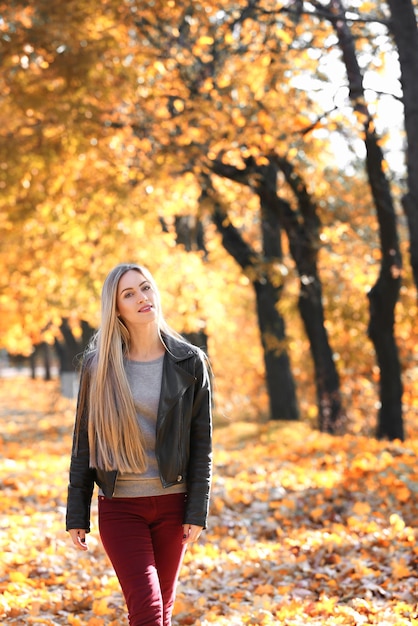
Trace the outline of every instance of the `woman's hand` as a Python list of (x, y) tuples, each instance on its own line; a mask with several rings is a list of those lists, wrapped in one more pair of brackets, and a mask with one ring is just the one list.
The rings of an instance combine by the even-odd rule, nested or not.
[(183, 538), (182, 545), (197, 541), (203, 529), (203, 527), (190, 524), (183, 524)]
[(78, 549), (84, 551), (88, 550), (88, 547), (86, 543), (86, 533), (85, 529), (71, 529), (68, 531), (74, 544), (77, 548)]

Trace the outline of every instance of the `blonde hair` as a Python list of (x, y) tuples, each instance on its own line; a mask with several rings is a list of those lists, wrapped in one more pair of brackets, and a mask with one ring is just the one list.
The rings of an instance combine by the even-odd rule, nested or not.
[(182, 339), (165, 321), (162, 314), (158, 289), (152, 276), (146, 268), (135, 264), (124, 263), (118, 265), (111, 270), (103, 284), (101, 306), (101, 326), (93, 338), (88, 350), (92, 354), (89, 360), (89, 393), (87, 401), (89, 446), (90, 450), (90, 466), (107, 470), (117, 469), (121, 472), (135, 472), (142, 473), (146, 468), (146, 456), (144, 448), (144, 439), (137, 420), (135, 405), (129, 385), (124, 366), (124, 359), (129, 351), (130, 337), (127, 327), (117, 315), (116, 305), (118, 284), (122, 276), (131, 269), (141, 274), (151, 285), (156, 294), (158, 332), (163, 342), (162, 333)]

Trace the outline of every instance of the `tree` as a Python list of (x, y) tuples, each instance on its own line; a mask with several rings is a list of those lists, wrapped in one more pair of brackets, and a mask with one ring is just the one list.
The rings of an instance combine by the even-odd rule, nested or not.
[(402, 392), (401, 371), (397, 346), (394, 334), (395, 306), (399, 296), (402, 267), (402, 261), (399, 244), (396, 215), (389, 182), (384, 171), (384, 158), (379, 143), (372, 116), (366, 104), (361, 71), (356, 55), (353, 37), (348, 26), (341, 0), (331, 0), (329, 5), (330, 9), (330, 17), (337, 34), (348, 78), (350, 98), (364, 128), (366, 149), (366, 162), (369, 181), (373, 196), (379, 225), (382, 261), (378, 280), (368, 294), (370, 305), (370, 314), (369, 335), (375, 347), (380, 371), (380, 405), (377, 433), (380, 438), (403, 439), (404, 433), (402, 415)]
[(78, 388), (78, 375), (83, 353), (93, 335), (95, 329), (91, 327), (88, 323), (82, 320), (80, 326), (78, 324), (73, 328), (69, 319), (65, 318), (61, 321), (60, 328), (60, 337), (55, 337), (55, 347), (60, 363), (61, 392), (64, 397), (72, 398), (76, 396)]
[(282, 287), (275, 268), (281, 256), (280, 243), (279, 222), (268, 206), (262, 208), (263, 249), (261, 254), (257, 254), (253, 248), (244, 240), (239, 231), (231, 222), (226, 211), (210, 184), (206, 183), (203, 199), (208, 195), (211, 199), (213, 219), (222, 237), (223, 244), (249, 278), (254, 289), (256, 300), (258, 322), (262, 341), (270, 408), (270, 419), (295, 420), (299, 417), (295, 391), (295, 387), (286, 346), (285, 323), (277, 308)]
[[(276, 282), (282, 262), (281, 239), (281, 228), (286, 231), (292, 256), (295, 261), (300, 281), (299, 309), (310, 344), (314, 364), (320, 429), (329, 432), (335, 432), (342, 428), (345, 420), (339, 385), (339, 377), (333, 358), (324, 323), (324, 313), (322, 299), (322, 288), (317, 266), (319, 220), (316, 208), (301, 178), (295, 174), (293, 166), (285, 159), (273, 153), (266, 158), (266, 164), (258, 164), (250, 157), (246, 162), (243, 170), (219, 161), (213, 161), (212, 169), (215, 173), (252, 187), (260, 198), (262, 230), (266, 244), (264, 248), (263, 265), (259, 260), (259, 267), (268, 268), (263, 274), (263, 283)], [(293, 210), (290, 203), (278, 195), (277, 184), (279, 171), (283, 172), (286, 180), (297, 198), (298, 210)], [(263, 307), (267, 304), (261, 300), (259, 306), (260, 329), (265, 328), (268, 335), (268, 326), (262, 323)], [(273, 375), (270, 380), (270, 398), (276, 387), (278, 377)], [(240, 243), (236, 252), (230, 243), (230, 251), (240, 263), (238, 251), (242, 247)], [(224, 227), (226, 214), (221, 221), (215, 212), (215, 217), (218, 227)], [(270, 247), (277, 253), (270, 257), (266, 252)], [(279, 293), (273, 308), (277, 310)], [(268, 350), (268, 340), (262, 340)], [(282, 394), (282, 385), (276, 393)], [(248, 272), (248, 268), (241, 262), (242, 267)], [(267, 378), (270, 370), (266, 363)], [(281, 327), (284, 332), (284, 322)]]
[(331, 0), (326, 4), (314, 1), (305, 9), (303, 2), (298, 8), (298, 16), (303, 8), (310, 15), (312, 6), (319, 20), (328, 20), (334, 28), (346, 73), (348, 85), (348, 96), (359, 121), (364, 131), (364, 141), (366, 149), (366, 169), (376, 211), (379, 228), (381, 254), (382, 258), (379, 275), (375, 284), (368, 294), (370, 310), (369, 336), (373, 342), (380, 371), (380, 398), (381, 404), (378, 415), (378, 424), (377, 433), (379, 437), (387, 437), (391, 439), (404, 437), (402, 414), (402, 390), (401, 371), (397, 346), (394, 334), (395, 308), (400, 292), (402, 261), (399, 243), (396, 214), (389, 181), (385, 171), (384, 156), (380, 145), (373, 118), (366, 99), (362, 73), (357, 56), (354, 38), (342, 0)]
[[(135, 6), (114, 0), (72, 0), (68, 2), (3, 3), (1, 91), (3, 95), (0, 186), (6, 190), (0, 201), (1, 225), (0, 260), (5, 268), (1, 294), (2, 317), (13, 320), (2, 335), (9, 345), (23, 344), (29, 353), (33, 344), (59, 337), (62, 319), (83, 320), (93, 326), (97, 321), (97, 304), (101, 282), (108, 268), (124, 256), (148, 263), (161, 279), (177, 329), (206, 328), (211, 357), (227, 363), (236, 383), (236, 365), (249, 364), (242, 387), (260, 393), (262, 377), (262, 352), (257, 341), (250, 279), (220, 247), (221, 238), (211, 222), (211, 208), (200, 200), (203, 180), (215, 160), (241, 170), (253, 162), (252, 171), (260, 171), (283, 155), (306, 182), (306, 194), (291, 172), (285, 185), (280, 184), (281, 216), (289, 221), (274, 225), (275, 232), (288, 231), (288, 240), (271, 242), (283, 248), (283, 263), (292, 268), (291, 246), (300, 266), (316, 260), (308, 246), (297, 249), (298, 236), (304, 234), (299, 215), (293, 219), (287, 209), (314, 197), (325, 231), (317, 243), (327, 257), (326, 236), (331, 240), (340, 227), (336, 216), (341, 207), (368, 193), (358, 191), (358, 181), (331, 167), (330, 133), (353, 134), (354, 124), (335, 107), (325, 113), (320, 102), (301, 87), (310, 75), (321, 81), (316, 62), (319, 53), (328, 56), (333, 33), (332, 22), (312, 13), (313, 2), (305, 13), (295, 10), (300, 4), (253, 2), (216, 3), (156, 2)], [(245, 245), (263, 262), (263, 228), (274, 221), (269, 216), (269, 175), (242, 192), (216, 180), (216, 200)], [(325, 273), (324, 290), (326, 321), (332, 342), (349, 351), (348, 331), (341, 340), (341, 311), (332, 299), (333, 292), (341, 290), (340, 264), (322, 264), (316, 274)], [(280, 293), (279, 312), (284, 322), (294, 293), (283, 296), (294, 276), (283, 280), (282, 272), (268, 272), (272, 285), (269, 306), (273, 311)], [(179, 242), (182, 222), (191, 220), (205, 231), (205, 251), (196, 248), (186, 255)], [(309, 292), (309, 298), (321, 298), (318, 288), (307, 290), (301, 281), (296, 294)], [(247, 347), (226, 350), (230, 340)], [(375, 235), (367, 215), (366, 234)], [(333, 192), (337, 184), (345, 191), (340, 198)], [(287, 177), (275, 162), (280, 181)], [(289, 349), (290, 360), (301, 358)], [(361, 214), (353, 209), (352, 222)]]
[[(272, 46), (273, 42), (269, 28), (273, 24), (277, 26), (275, 19), (262, 12), (256, 3), (252, 3), (232, 20), (213, 20), (212, 26), (205, 23), (201, 30), (209, 29), (206, 37), (200, 33), (199, 43), (205, 41), (207, 50), (200, 51), (190, 27), (191, 21), (195, 15), (188, 12), (189, 21), (178, 26), (177, 31), (182, 33), (182, 43), (177, 58), (184, 58), (184, 48), (196, 50), (195, 57), (188, 62), (188, 68), (192, 62), (194, 71), (189, 73), (195, 77), (203, 72), (207, 82), (191, 82), (187, 74), (184, 79), (184, 86), (177, 87), (178, 92), (188, 91), (190, 95), (186, 109), (197, 115), (197, 103), (202, 102), (201, 106), (207, 106), (208, 100), (215, 106), (220, 97), (219, 89), (215, 82), (224, 69), (225, 64), (234, 65), (234, 70), (239, 72), (246, 64), (237, 58), (237, 50), (252, 57), (255, 53), (246, 43), (245, 35), (237, 40), (236, 49), (234, 45), (229, 46), (231, 58), (227, 58), (225, 28), (232, 30), (239, 25), (242, 30), (249, 24), (249, 28), (256, 28), (260, 33), (260, 42)], [(272, 395), (277, 396), (283, 393), (284, 384), (277, 385), (277, 381), (290, 381), (289, 372), (286, 371), (288, 360), (283, 361), (285, 340), (284, 331), (284, 321), (278, 322), (276, 310), (280, 292), (277, 288), (268, 290), (272, 279), (263, 274), (261, 285), (259, 279), (252, 281), (255, 289), (261, 334), (265, 355), (266, 375), (272, 406), (272, 415), (285, 415), (283, 408), (279, 409), (280, 400), (274, 400)], [(225, 212), (225, 201), (220, 212), (219, 201), (215, 203), (214, 220), (221, 231), (224, 245), (247, 273), (249, 267), (265, 267), (281, 258), (280, 228), (277, 222), (277, 214), (272, 211), (267, 198), (263, 199), (263, 188), (266, 192), (272, 185), (269, 181), (266, 185), (259, 185), (258, 190), (261, 202), (262, 262), (259, 258), (254, 265), (254, 250), (247, 249), (245, 264), (239, 254), (248, 246), (241, 239)], [(246, 97), (244, 102), (228, 102), (231, 117), (237, 119), (244, 114), (250, 124), (239, 124), (238, 133), (249, 148), (241, 148), (241, 158), (245, 161), (252, 159), (256, 162), (258, 157), (265, 159), (261, 150), (264, 141), (267, 145), (271, 139), (271, 130), (267, 131), (260, 122), (257, 100), (262, 98), (261, 94), (266, 94), (266, 83), (272, 79), (262, 69), (279, 60), (271, 55), (261, 57), (262, 65), (257, 68), (262, 74), (262, 79), (257, 78), (256, 86), (249, 86), (250, 92), (254, 99)], [(316, 341), (312, 325), (310, 327), (311, 346), (317, 344), (318, 348), (313, 356), (319, 371), (317, 375), (320, 421), (321, 427), (333, 429), (340, 416), (341, 404), (338, 388), (338, 378), (323, 324), (323, 311), (321, 316), (317, 318), (319, 331), (327, 346), (326, 357), (321, 356), (322, 350), (321, 341)], [(191, 156), (187, 156), (187, 147), (194, 157), (194, 150), (202, 145), (202, 139), (197, 143), (183, 140), (187, 134), (182, 117), (187, 120), (187, 115), (181, 115), (186, 108), (178, 100), (178, 108), (172, 110), (178, 127), (183, 131), (172, 135), (175, 144), (178, 136), (181, 140), (179, 149), (186, 153), (185, 158), (190, 168), (196, 169), (196, 164), (191, 165)], [(250, 125), (253, 118), (256, 120), (257, 138), (252, 141)], [(275, 358), (286, 365), (281, 376), (275, 368)], [(211, 142), (203, 144), (209, 154), (215, 150), (211, 147), (213, 136)], [(288, 401), (289, 394), (284, 394), (285, 405), (291, 407), (293, 403)], [(179, 77), (184, 77), (180, 61), (177, 65)], [(163, 22), (159, 24), (160, 36), (165, 34)], [(280, 68), (271, 74), (277, 80)], [(330, 367), (325, 368), (320, 365), (325, 359)], [(140, 23), (139, 27), (144, 36), (150, 37), (149, 32), (144, 33)], [(266, 323), (262, 322), (265, 315), (271, 320)], [(201, 137), (205, 138), (205, 127), (200, 133)], [(276, 223), (272, 228), (272, 215), (274, 215)], [(228, 143), (223, 141), (218, 147), (224, 144), (227, 151)], [(281, 281), (280, 277), (276, 276), (272, 282)], [(267, 116), (267, 109), (263, 99), (263, 106)], [(219, 167), (215, 173), (223, 175)], [(270, 234), (269, 242), (266, 241), (266, 234)], [(213, 159), (209, 163), (209, 167), (213, 168)], [(271, 129), (271, 125), (266, 120), (265, 124)], [(256, 156), (244, 157), (245, 153)], [(275, 249), (274, 254), (270, 253), (269, 249)], [(261, 289), (262, 284), (266, 284), (266, 289)], [(228, 221), (227, 229), (222, 226)], [(229, 109), (222, 109), (224, 115)], [(325, 371), (330, 374), (326, 380)], [(188, 37), (191, 41), (187, 47)], [(301, 287), (306, 292), (308, 288)], [(252, 74), (255, 81), (256, 74)], [(235, 251), (233, 241), (237, 247)], [(263, 171), (260, 165), (259, 172)]]
[(407, 217), (410, 237), (410, 259), (416, 287), (418, 290), (418, 114), (416, 104), (418, 100), (418, 84), (417, 80), (418, 70), (418, 34), (416, 8), (411, 0), (387, 0), (391, 13), (391, 18), (388, 25), (394, 39), (398, 51), (401, 74), (402, 94), (402, 100), (404, 107), (404, 114), (406, 137), (407, 192), (403, 198), (403, 207)]

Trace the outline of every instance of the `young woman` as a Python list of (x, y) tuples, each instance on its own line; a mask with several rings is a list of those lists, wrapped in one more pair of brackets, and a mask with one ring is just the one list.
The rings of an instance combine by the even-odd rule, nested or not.
[(70, 469), (66, 526), (76, 547), (87, 551), (86, 535), (90, 530), (90, 511), (94, 482), (99, 486), (98, 517), (101, 540), (116, 572), (127, 604), (130, 626), (170, 626), (176, 583), (187, 544), (196, 541), (206, 526), (211, 478), (211, 404), (209, 375), (204, 356), (200, 350), (185, 341), (168, 326), (162, 315), (158, 291), (152, 276), (144, 267), (131, 264), (122, 264), (115, 267), (106, 278), (102, 293), (101, 326), (84, 357), (81, 374)]

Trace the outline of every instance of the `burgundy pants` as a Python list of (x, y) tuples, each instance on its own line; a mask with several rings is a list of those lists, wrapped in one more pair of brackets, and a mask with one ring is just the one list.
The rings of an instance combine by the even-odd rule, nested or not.
[(170, 494), (161, 496), (126, 498), (107, 498), (99, 496), (98, 516), (101, 540), (118, 578), (127, 604), (130, 626), (170, 626), (178, 576), (185, 550), (182, 544), (185, 494)]

